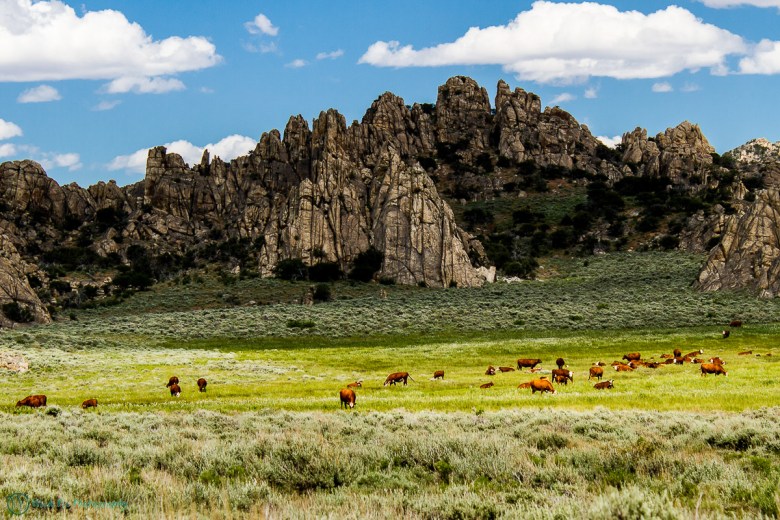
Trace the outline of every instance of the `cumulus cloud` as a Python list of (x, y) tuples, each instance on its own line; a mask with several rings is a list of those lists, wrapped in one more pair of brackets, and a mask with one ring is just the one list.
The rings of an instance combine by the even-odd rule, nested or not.
[[(226, 162), (239, 156), (247, 154), (256, 147), (256, 140), (249, 137), (234, 134), (226, 137), (213, 144), (208, 144), (202, 147), (197, 146), (186, 140), (178, 140), (164, 145), (169, 153), (176, 153), (182, 156), (185, 162), (191, 165), (199, 163), (202, 157), (204, 149), (208, 149), (212, 158), (218, 156)], [(130, 173), (145, 173), (148, 149), (144, 148), (128, 155), (117, 156), (108, 165), (108, 170), (124, 170)]]
[(4, 144), (0, 144), (0, 158), (10, 157), (17, 154), (16, 150), (16, 146), (10, 143), (6, 143)]
[(100, 102), (91, 109), (94, 111), (106, 111), (111, 110), (120, 104), (122, 102), (119, 100), (113, 100), (109, 101), (105, 100)]
[(79, 169), (83, 166), (80, 160), (80, 155), (77, 153), (67, 153), (63, 154), (48, 154), (39, 161), (44, 170), (50, 170), (54, 168), (66, 168), (70, 171), (75, 171)]
[(62, 99), (60, 94), (56, 88), (48, 85), (42, 85), (31, 88), (24, 91), (18, 96), (17, 101), (20, 103), (35, 103), (56, 101)]
[(723, 70), (728, 56), (744, 54), (748, 46), (741, 37), (711, 24), (706, 24), (684, 8), (673, 5), (649, 14), (633, 11), (619, 11), (616, 7), (592, 2), (578, 3), (555, 3), (548, 1), (536, 1), (529, 10), (521, 12), (509, 24), (483, 28), (472, 27), (464, 35), (453, 42), (420, 49), (394, 41), (377, 41), (368, 48), (358, 62), (376, 66), (395, 67), (497, 64), (516, 75), (518, 79), (545, 82), (569, 83), (597, 76), (621, 79), (666, 77), (686, 70), (710, 69)]
[(739, 69), (741, 73), (748, 74), (775, 74), (780, 73), (780, 42), (767, 40), (765, 39), (755, 46), (751, 55), (744, 58), (739, 62)]
[(656, 93), (666, 93), (671, 92), (674, 90), (671, 84), (667, 82), (660, 82), (652, 84), (652, 91)]
[(251, 21), (244, 24), (247, 31), (251, 34), (265, 34), (271, 36), (276, 36), (279, 31), (278, 27), (274, 26), (268, 17), (262, 13), (260, 13)]
[(0, 15), (0, 81), (19, 82), (76, 79), (113, 79), (123, 77), (149, 77), (202, 69), (213, 66), (221, 61), (214, 45), (205, 38), (198, 36), (181, 37), (174, 36), (154, 41), (139, 24), (131, 22), (120, 12), (115, 10), (87, 11), (80, 17), (73, 8), (58, 0), (4, 0)]
[(551, 100), (551, 104), (556, 104), (563, 103), (575, 100), (576, 98), (575, 96), (570, 93), (566, 92), (565, 92), (556, 96)]
[(139, 94), (144, 94), (148, 93), (157, 94), (183, 90), (186, 88), (183, 82), (174, 78), (150, 77), (122, 77), (114, 80), (105, 86), (105, 92), (112, 94), (124, 93), (131, 92)]
[(286, 64), (285, 67), (292, 68), (296, 68), (294, 69), (305, 67), (308, 63), (308, 62), (302, 59), (296, 59)]
[(701, 88), (698, 84), (692, 83), (685, 83), (681, 89), (681, 91), (687, 93), (696, 92), (700, 90), (701, 90)]
[(600, 141), (605, 145), (611, 148), (615, 148), (619, 144), (622, 142), (622, 136), (606, 137), (608, 136), (597, 136), (596, 138)]
[(0, 140), (8, 139), (13, 137), (22, 136), (23, 134), (22, 129), (17, 125), (11, 122), (4, 120), (0, 118)]
[(766, 8), (767, 7), (771, 7), (780, 8), (780, 0), (697, 0), (709, 7), (718, 9), (721, 8), (729, 8), (743, 6), (750, 6)]
[(318, 60), (331, 59), (335, 59), (340, 57), (344, 55), (344, 51), (341, 49), (329, 52), (321, 52), (316, 55), (316, 59)]
[(587, 99), (596, 99), (598, 96), (598, 89), (594, 87), (590, 87), (585, 90), (584, 97)]

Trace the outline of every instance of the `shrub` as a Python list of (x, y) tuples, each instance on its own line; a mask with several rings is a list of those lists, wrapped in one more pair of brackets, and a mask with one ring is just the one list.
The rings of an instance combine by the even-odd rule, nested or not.
[(298, 328), (303, 329), (310, 328), (314, 328), (316, 324), (312, 321), (308, 320), (291, 319), (287, 321), (287, 328)]
[(372, 246), (366, 251), (362, 252), (357, 255), (353, 263), (353, 267), (348, 276), (352, 280), (363, 282), (367, 282), (373, 279), (375, 273), (380, 270), (384, 259), (383, 254)]
[(32, 311), (27, 306), (14, 301), (2, 305), (2, 313), (10, 320), (17, 323), (28, 323), (33, 321), (34, 317)]
[(310, 266), (308, 269), (309, 280), (316, 282), (331, 282), (343, 279), (344, 274), (337, 262), (323, 262)]
[(321, 283), (316, 286), (314, 291), (313, 296), (314, 301), (319, 302), (326, 302), (332, 300), (331, 288), (329, 284), (325, 283)]
[(295, 281), (308, 279), (308, 268), (301, 258), (290, 258), (288, 259), (280, 260), (274, 268), (273, 270), (274, 276), (282, 280)]
[(515, 276), (523, 278), (534, 278), (535, 272), (539, 265), (535, 258), (531, 257), (526, 257), (519, 260), (510, 261), (503, 266), (504, 273), (508, 276)]

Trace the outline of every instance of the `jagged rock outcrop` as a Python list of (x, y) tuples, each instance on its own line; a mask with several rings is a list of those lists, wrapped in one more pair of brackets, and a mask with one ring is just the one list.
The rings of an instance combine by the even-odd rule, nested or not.
[[(26, 318), (22, 321), (33, 321), (37, 323), (49, 323), (51, 319), (45, 307), (30, 285), (27, 275), (36, 271), (36, 267), (22, 260), (11, 240), (4, 234), (0, 234), (0, 307), (9, 304), (16, 304), (18, 313)], [(4, 312), (0, 312), (0, 325), (7, 327), (12, 325), (12, 316), (6, 316)]]

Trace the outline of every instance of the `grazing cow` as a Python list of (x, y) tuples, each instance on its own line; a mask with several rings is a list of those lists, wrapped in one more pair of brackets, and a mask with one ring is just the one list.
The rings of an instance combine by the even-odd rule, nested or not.
[(169, 379), (169, 381), (166, 386), (166, 388), (168, 388), (175, 384), (179, 384), (179, 380), (177, 376), (171, 376)]
[(199, 378), (197, 381), (197, 385), (199, 389), (199, 392), (206, 392), (207, 382), (208, 381), (204, 378)]
[(589, 375), (588, 380), (595, 377), (596, 379), (600, 381), (602, 379), (603, 375), (603, 368), (599, 366), (592, 366), (589, 370)]
[(359, 380), (348, 384), (347, 387), (350, 388), (362, 388), (362, 380)]
[(557, 392), (553, 387), (551, 382), (546, 379), (537, 379), (530, 382), (530, 386), (532, 391), (532, 394), (538, 391), (542, 393), (547, 392), (554, 394)]
[(496, 372), (496, 368), (491, 365), (486, 369), (485, 375), (493, 376)]
[(712, 364), (708, 363), (704, 363), (700, 365), (701, 369), (701, 375), (704, 376), (708, 374), (716, 374), (714, 375), (722, 374), (727, 377), (727, 373), (722, 365)]
[(742, 321), (740, 320), (732, 320), (729, 324), (730, 327), (734, 328), (741, 327), (742, 325)]
[(484, 389), (491, 388), (493, 385), (494, 387), (494, 382), (490, 382), (480, 385), (481, 390), (482, 389)]
[(641, 358), (641, 353), (635, 352), (633, 353), (629, 353), (623, 356), (622, 359), (624, 359), (627, 361), (639, 361)]
[(556, 364), (559, 369), (562, 369), (565, 364), (564, 358), (560, 357), (556, 359)]
[(678, 348), (673, 350), (673, 357), (676, 358), (682, 357), (682, 354), (680, 349)]
[(556, 375), (552, 377), (555, 383), (567, 385), (569, 379), (568, 376), (564, 375)]
[(340, 401), (340, 408), (344, 406), (345, 410), (348, 406), (350, 409), (354, 408), (356, 400), (356, 395), (353, 389), (349, 388), (345, 388), (340, 390), (340, 395), (339, 393)]
[(85, 409), (92, 407), (96, 407), (98, 406), (98, 402), (96, 398), (91, 398), (93, 399), (88, 399), (82, 402), (81, 406), (84, 410)]
[(383, 386), (394, 385), (399, 382), (403, 381), (404, 386), (408, 385), (407, 384), (407, 378), (414, 380), (409, 374), (408, 372), (396, 372), (388, 375), (385, 381)]
[(553, 377), (557, 382), (557, 378), (560, 376), (572, 381), (573, 384), (573, 372), (569, 370), (565, 369), (553, 369), (552, 372)]
[(498, 367), (499, 371), (503, 373), (508, 372), (515, 371), (515, 369), (511, 367)]
[(179, 385), (175, 383), (170, 385), (170, 392), (171, 396), (175, 397), (179, 397), (181, 393), (181, 389)]
[(715, 358), (710, 358), (709, 363), (715, 364), (718, 365), (725, 365), (725, 363), (722, 359), (718, 357), (713, 357)]
[(607, 380), (609, 381), (604, 381), (594, 384), (594, 388), (598, 390), (607, 389), (612, 389), (613, 387), (613, 381), (615, 380)]
[(617, 365), (613, 367), (615, 368), (614, 369), (619, 372), (627, 372), (632, 371), (635, 369), (628, 365)]
[(686, 357), (694, 358), (701, 354), (703, 354), (703, 350), (701, 349), (692, 352), (687, 354)]
[(434, 372), (433, 379), (444, 379), (444, 371), (442, 370), (438, 370)]
[(541, 364), (543, 362), (539, 359), (526, 359), (522, 358), (517, 360), (517, 366), (518, 370), (522, 370), (524, 368), (528, 368), (532, 369), (536, 367), (537, 364)]
[(730, 331), (728, 330), (723, 330), (722, 333), (722, 337), (723, 339), (727, 339), (730, 335)]
[(47, 402), (47, 396), (40, 394), (42, 395), (32, 395), (28, 396), (21, 400), (16, 403), (16, 407), (26, 406), (34, 408), (45, 407)]
[(531, 381), (523, 383), (522, 383), (516, 388), (521, 389), (527, 389), (531, 387)]
[(743, 356), (748, 355), (752, 355), (752, 350), (747, 351), (739, 352), (738, 355)]

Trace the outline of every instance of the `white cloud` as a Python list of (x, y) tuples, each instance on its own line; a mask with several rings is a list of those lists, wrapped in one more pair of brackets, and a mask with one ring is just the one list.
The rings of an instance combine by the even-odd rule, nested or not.
[(121, 104), (121, 100), (110, 100), (112, 101), (103, 100), (93, 107), (92, 108), (93, 111), (106, 111), (111, 110), (120, 104)]
[(598, 89), (594, 87), (590, 87), (585, 90), (584, 97), (587, 99), (596, 99), (598, 96)]
[(739, 65), (740, 72), (744, 74), (775, 74), (780, 73), (780, 42), (767, 40), (765, 39), (755, 46), (751, 55), (740, 60)]
[(286, 64), (285, 67), (292, 68), (296, 68), (294, 69), (305, 67), (308, 63), (308, 62), (302, 59), (296, 59)]
[(338, 50), (330, 52), (321, 52), (316, 55), (316, 59), (318, 60), (331, 59), (335, 59), (340, 57), (344, 55), (344, 51), (342, 49), (338, 49)]
[(22, 136), (23, 134), (22, 129), (17, 125), (11, 122), (4, 120), (0, 118), (0, 140), (8, 139), (13, 137)]
[(565, 103), (576, 99), (576, 97), (568, 92), (564, 92), (556, 96), (552, 99), (550, 103), (553, 104)]
[(205, 38), (198, 36), (181, 37), (174, 36), (154, 41), (139, 24), (130, 22), (121, 12), (113, 10), (87, 11), (80, 17), (73, 8), (58, 0), (4, 0), (0, 9), (0, 81), (19, 82), (76, 79), (112, 79), (126, 76), (147, 77), (197, 70), (213, 66), (221, 61), (214, 45)]
[(251, 22), (246, 22), (244, 25), (247, 31), (251, 34), (265, 34), (271, 36), (276, 36), (279, 31), (278, 27), (274, 26), (268, 17), (260, 12)]
[(685, 83), (681, 89), (681, 91), (687, 93), (696, 92), (701, 90), (701, 88), (698, 84), (692, 83)]
[(768, 7), (775, 7), (780, 9), (780, 0), (697, 0), (709, 7), (718, 9), (721, 8), (731, 8), (745, 5), (765, 8)]
[(622, 142), (622, 136), (607, 137), (605, 136), (599, 136), (595, 137), (605, 145), (611, 148), (615, 148), (619, 144)]
[(652, 91), (656, 93), (668, 93), (674, 90), (671, 84), (667, 82), (659, 82), (652, 85)]
[(8, 157), (16, 155), (17, 151), (16, 146), (10, 143), (6, 143), (4, 144), (0, 144), (0, 158)]
[(619, 11), (616, 7), (592, 2), (578, 3), (555, 3), (547, 1), (535, 1), (530, 10), (521, 12), (509, 24), (483, 28), (473, 27), (455, 41), (417, 50), (410, 45), (402, 45), (396, 41), (378, 41), (370, 46), (358, 62), (377, 66), (394, 67), (499, 64), (522, 80), (569, 83), (597, 76), (621, 79), (666, 77), (686, 70), (724, 69), (728, 55), (745, 54), (747, 45), (741, 37), (721, 28), (703, 22), (686, 9), (673, 5), (649, 14), (634, 11)]
[[(256, 140), (249, 137), (238, 135), (230, 135), (213, 144), (208, 144), (202, 147), (197, 146), (185, 140), (175, 141), (164, 145), (169, 153), (177, 153), (190, 165), (198, 164), (201, 160), (204, 149), (208, 149), (212, 158), (218, 156), (226, 162), (239, 156), (247, 154), (256, 147)], [(149, 149), (145, 148), (128, 155), (116, 156), (108, 166), (109, 171), (124, 170), (131, 173), (145, 173), (147, 156)]]
[(44, 164), (50, 161), (55, 167), (66, 168), (70, 171), (74, 171), (79, 169), (83, 166), (80, 160), (80, 155), (77, 153), (67, 153), (63, 154), (56, 154), (48, 161), (41, 162), (45, 169), (49, 169)]
[(144, 94), (148, 93), (157, 94), (183, 90), (186, 88), (183, 82), (174, 78), (169, 78), (155, 77), (151, 78), (145, 77), (122, 77), (114, 80), (105, 86), (105, 92), (112, 94), (124, 93), (131, 92), (139, 94)]
[(35, 103), (56, 101), (62, 99), (60, 94), (55, 87), (47, 85), (41, 85), (24, 91), (17, 97), (17, 102), (22, 103)]

